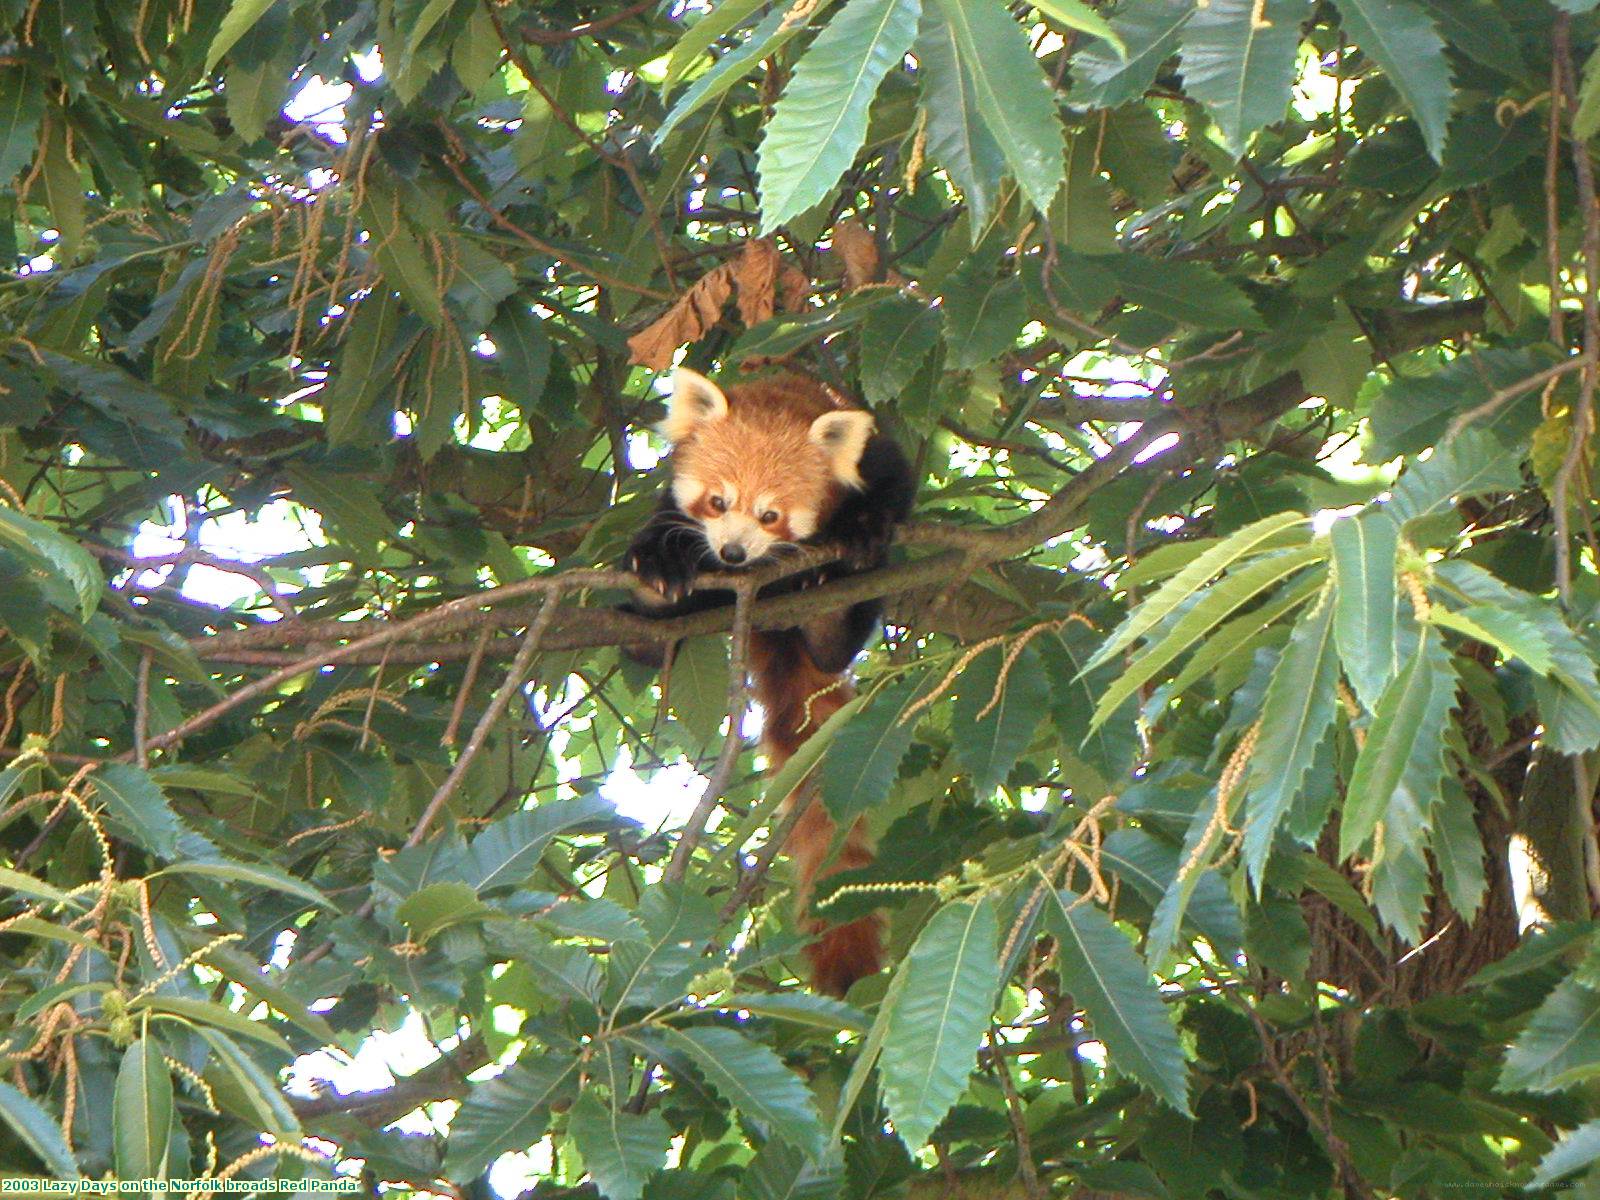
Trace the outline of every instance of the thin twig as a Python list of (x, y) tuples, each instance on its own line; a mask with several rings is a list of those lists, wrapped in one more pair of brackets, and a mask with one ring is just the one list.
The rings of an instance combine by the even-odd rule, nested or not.
[(1583, 356), (1568, 358), (1540, 372), (1498, 390), (1481, 403), (1459, 414), (1450, 424), (1441, 440), (1441, 445), (1450, 442), (1466, 427), (1491, 414), (1508, 401), (1584, 367), (1586, 362)]
[(705, 827), (729, 783), (743, 744), (742, 724), (745, 707), (745, 679), (752, 628), (750, 613), (753, 590), (748, 582), (742, 581), (735, 587), (734, 621), (731, 639), (727, 697), (727, 717), (729, 725), (718, 760), (713, 768), (701, 797), (685, 825), (662, 879), (669, 884), (681, 881), (704, 834)]

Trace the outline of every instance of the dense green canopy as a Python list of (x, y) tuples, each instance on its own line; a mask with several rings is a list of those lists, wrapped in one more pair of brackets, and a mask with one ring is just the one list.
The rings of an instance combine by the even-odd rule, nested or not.
[[(398, 1194), (736, 1200), (812, 1197), (1414, 1197), (1525, 1193), (1600, 1159), (1600, 951), (1590, 921), (1600, 902), (1600, 563), (1592, 458), (1600, 335), (1600, 229), (1590, 145), (1600, 126), (1597, 0), (644, 0), (0, 0), (0, 1176), (350, 1180)], [(891, 623), (859, 664), (859, 693), (776, 779), (763, 779), (727, 608), (672, 621), (683, 646), (664, 680), (619, 652), (650, 626), (611, 608), (627, 590), (617, 557), (657, 499), (661, 373), (678, 360), (715, 375), (798, 368), (864, 400), (917, 464), (920, 502), (885, 568), (749, 608), (760, 628), (886, 596)], [(807, 988), (778, 802), (807, 773), (821, 804), (878, 835), (877, 862), (830, 878), (812, 906), (832, 919), (886, 912), (892, 963), (837, 1002)]]

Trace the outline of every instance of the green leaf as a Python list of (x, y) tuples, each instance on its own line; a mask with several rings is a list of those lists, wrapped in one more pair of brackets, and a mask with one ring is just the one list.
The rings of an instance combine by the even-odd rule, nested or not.
[(360, 217), (370, 232), (372, 252), (386, 283), (398, 291), (410, 309), (437, 330), (445, 323), (445, 313), (438, 275), (412, 225), (400, 192), (375, 173), (369, 181)]
[(1092, 256), (1062, 253), (1060, 270), (1067, 274), (1082, 267), (1103, 273), (1125, 300), (1181, 323), (1208, 330), (1262, 329), (1263, 321), (1245, 294), (1234, 282), (1202, 262), (1154, 258), (1142, 253), (1126, 252), (1121, 254)]
[(1062, 985), (1089, 1015), (1096, 1036), (1106, 1045), (1109, 1063), (1154, 1091), (1167, 1105), (1184, 1114), (1189, 1114), (1187, 1068), (1181, 1045), (1151, 973), (1128, 939), (1099, 908), (1070, 891), (1051, 891), (1046, 900), (1044, 926), (1056, 940)]
[(1282, 512), (1245, 526), (1209, 548), (1189, 562), (1132, 611), (1092, 657), (1084, 670), (1091, 670), (1106, 662), (1151, 630), (1214, 577), (1242, 558), (1284, 542), (1284, 535), (1305, 525), (1307, 518), (1298, 512)]
[[(1181, 866), (1178, 846), (1136, 827), (1124, 826), (1113, 831), (1104, 841), (1101, 851), (1103, 864), (1152, 904), (1159, 902), (1171, 886)], [(1200, 875), (1184, 916), (1187, 922), (1221, 954), (1232, 957), (1241, 947), (1243, 932), (1238, 908), (1219, 874), (1206, 871)]]
[(842, 827), (887, 798), (901, 763), (912, 743), (917, 721), (903, 719), (922, 691), (924, 676), (920, 671), (885, 690), (841, 729), (824, 756), (820, 775), (821, 797), (833, 819)]
[(616, 810), (612, 802), (596, 791), (571, 800), (545, 803), (535, 808), (519, 810), (484, 827), (468, 846), (461, 868), (464, 881), (481, 895), (502, 888), (516, 887), (526, 882), (537, 867), (547, 847), (556, 836), (579, 825), (613, 817)]
[[(1578, 96), (1578, 106), (1571, 119), (1571, 129), (1574, 139), (1579, 142), (1589, 142), (1600, 130), (1600, 48), (1591, 53), (1585, 64)], [(0, 129), (4, 128), (4, 107), (0, 105)], [(3, 163), (3, 143), (0, 143), (0, 163)], [(7, 178), (4, 173), (0, 170), (0, 178)]]
[(691, 741), (703, 747), (716, 738), (728, 712), (728, 679), (729, 661), (726, 639), (715, 635), (686, 638), (674, 653), (665, 684), (666, 701), (683, 726)]
[(777, 1136), (813, 1156), (822, 1149), (825, 1133), (812, 1096), (796, 1074), (789, 1070), (772, 1050), (729, 1029), (700, 1027), (662, 1030), (663, 1043), (684, 1053), (723, 1099), (770, 1134)]
[(130, 1003), (130, 1011), (139, 1012), (147, 1010), (153, 1014), (180, 1019), (182, 1023), (203, 1030), (212, 1028), (252, 1039), (284, 1054), (292, 1053), (289, 1044), (274, 1028), (264, 1022), (254, 1020), (219, 1003), (158, 992)]
[(25, 555), (42, 561), (68, 581), (76, 594), (80, 618), (86, 622), (97, 607), (104, 588), (104, 579), (95, 558), (76, 542), (47, 525), (9, 507), (0, 506), (0, 545), (8, 544), (16, 547)]
[[(1442, 440), (1456, 418), (1503, 388), (1511, 387), (1553, 365), (1557, 360), (1545, 349), (1512, 349), (1498, 347), (1459, 356), (1428, 373), (1398, 375), (1384, 386), (1372, 403), (1372, 444), (1363, 457), (1376, 464), (1403, 455), (1415, 455)], [(1534, 388), (1503, 404), (1468, 427), (1479, 434), (1488, 432), (1506, 445), (1515, 445), (1531, 434), (1540, 419), (1539, 389)]]
[(71, 903), (71, 898), (67, 893), (45, 882), (27, 874), (8, 868), (0, 867), (0, 888), (50, 903)]
[(915, 36), (921, 0), (850, 0), (817, 36), (796, 67), (767, 124), (758, 153), (758, 166), (763, 229), (769, 232), (825, 199), (854, 159), (866, 138), (868, 109), (885, 76), (900, 65)]
[(835, 998), (799, 991), (728, 993), (706, 1003), (708, 1007), (722, 1011), (744, 1012), (834, 1031), (865, 1032), (869, 1025), (860, 1010)]
[(193, 1027), (209, 1046), (222, 1068), (221, 1078), (213, 1080), (213, 1085), (224, 1080), (231, 1091), (245, 1107), (243, 1114), (257, 1129), (267, 1131), (280, 1140), (298, 1141), (300, 1133), (299, 1122), (284, 1096), (278, 1082), (224, 1032), (207, 1024), (198, 1024)]
[(1399, 527), (1379, 512), (1335, 521), (1330, 530), (1335, 591), (1334, 636), (1343, 668), (1359, 701), (1371, 712), (1387, 683), (1399, 669), (1399, 644), (1396, 613), (1398, 581), (1396, 566), (1399, 542)]
[(568, 1132), (601, 1196), (608, 1200), (640, 1200), (647, 1179), (664, 1164), (672, 1132), (658, 1110), (636, 1115), (612, 1108), (590, 1091), (581, 1094), (571, 1107), (568, 1122)]
[(1469, 923), (1477, 913), (1487, 887), (1484, 865), (1484, 841), (1476, 823), (1473, 802), (1456, 777), (1447, 772), (1440, 800), (1432, 816), (1433, 832), (1431, 846), (1445, 892), (1452, 906)]
[(1265, 868), (1277, 831), (1298, 795), (1318, 749), (1335, 721), (1337, 703), (1338, 659), (1334, 647), (1334, 599), (1326, 590), (1314, 607), (1300, 618), (1272, 675), (1262, 707), (1260, 732), (1250, 768), (1243, 856), (1260, 898), (1264, 887)]
[(1127, 47), (1119, 35), (1103, 17), (1081, 0), (1035, 0), (1034, 7), (1049, 20), (1065, 27), (1087, 33), (1111, 43), (1120, 55), (1126, 57)]
[(1519, 613), (1486, 605), (1475, 605), (1460, 611), (1433, 608), (1428, 616), (1431, 623), (1452, 630), (1497, 649), (1506, 658), (1519, 658), (1535, 673), (1545, 675), (1553, 671), (1555, 666), (1549, 641), (1535, 624)]
[(1305, 0), (1213, 0), (1199, 8), (1183, 30), (1181, 40), (1181, 69), (1187, 93), (1207, 106), (1227, 148), (1236, 155), (1242, 154), (1251, 136), (1262, 127), (1282, 119), (1286, 112), (1294, 79), (1301, 24), (1310, 11)]
[(723, 0), (708, 11), (704, 12), (676, 41), (672, 48), (662, 86), (669, 90), (679, 82), (700, 56), (708, 50), (717, 40), (735, 29), (762, 7), (766, 0)]
[(119, 1178), (126, 1180), (163, 1179), (167, 1177), (167, 1154), (173, 1130), (174, 1100), (172, 1080), (159, 1045), (146, 1036), (133, 1041), (125, 1052), (118, 1073), (112, 1102), (115, 1158)]
[(1119, 6), (1109, 24), (1127, 48), (1124, 56), (1115, 55), (1094, 44), (1077, 50), (1072, 59), (1073, 79), (1071, 102), (1093, 108), (1116, 108), (1141, 97), (1153, 85), (1159, 67), (1177, 51), (1182, 30), (1198, 10), (1191, 0), (1130, 0)]
[(233, 0), (209, 46), (204, 63), (204, 71), (209, 74), (221, 59), (273, 6), (276, 0)]
[(395, 908), (395, 918), (410, 927), (412, 941), (423, 946), (438, 932), (464, 922), (481, 921), (494, 911), (478, 899), (476, 891), (468, 884), (457, 881), (443, 881), (429, 884), (410, 895)]
[(1589, 1166), (1600, 1159), (1600, 1120), (1592, 1120), (1581, 1125), (1565, 1135), (1540, 1161), (1526, 1187), (1530, 1190), (1546, 1188), (1562, 1178)]
[(1327, 571), (1323, 568), (1317, 568), (1288, 583), (1273, 598), (1215, 630), (1194, 653), (1170, 685), (1171, 694), (1179, 695), (1238, 653), (1249, 652), (1257, 639), (1288, 613), (1303, 605), (1321, 590), (1326, 581)]
[(370, 408), (379, 397), (391, 395), (394, 381), (390, 370), (410, 341), (396, 337), (403, 313), (399, 302), (387, 288), (378, 288), (357, 304), (351, 315), (335, 370), (321, 397), (329, 444), (340, 445), (357, 440)]
[[(1377, 824), (1406, 814), (1418, 823), (1439, 799), (1444, 767), (1444, 733), (1455, 698), (1455, 674), (1437, 636), (1424, 628), (1415, 651), (1380, 696), (1351, 777), (1340, 824), (1340, 858), (1354, 854), (1373, 834)], [(1385, 838), (1385, 847), (1396, 838), (1391, 834)]]
[(1393, 497), (1386, 509), (1396, 522), (1402, 524), (1448, 511), (1458, 499), (1494, 492), (1518, 490), (1522, 485), (1518, 456), (1509, 454), (1490, 434), (1470, 428), (1435, 450), (1426, 461), (1410, 463), (1392, 490)]
[(949, 347), (949, 365), (956, 369), (968, 369), (993, 361), (1014, 343), (1028, 317), (1021, 279), (1014, 274), (986, 278), (975, 278), (975, 272), (962, 270), (956, 272), (947, 283), (942, 307), (945, 337)]
[(60, 1128), (39, 1104), (8, 1083), (0, 1082), (0, 1116), (29, 1150), (59, 1179), (77, 1180), (81, 1175), (74, 1155)]
[(974, 236), (988, 224), (1004, 172), (1005, 154), (979, 111), (972, 66), (963, 59), (954, 28), (935, 5), (925, 5), (915, 49), (922, 83), (919, 102), (926, 117), (927, 154), (932, 160), (942, 166), (969, 206)]
[(492, 1079), (474, 1083), (452, 1121), (443, 1170), (452, 1179), (478, 1178), (501, 1155), (510, 1151), (526, 1150), (544, 1136), (550, 1118), (551, 1104), (574, 1090), (579, 1060), (559, 1054), (528, 1051), (520, 1061)]
[(830, 0), (825, 0), (801, 19), (789, 22), (787, 8), (774, 8), (740, 45), (721, 56), (713, 67), (697, 78), (672, 107), (654, 134), (652, 145), (657, 149), (680, 123), (704, 105), (720, 96), (740, 80), (757, 61), (773, 55), (795, 36), (804, 30), (830, 7)]
[(1063, 135), (1051, 89), (1024, 33), (999, 0), (936, 0), (949, 26), (958, 57), (971, 76), (977, 106), (1019, 185), (1038, 211), (1046, 212), (1065, 174)]
[(280, 869), (262, 864), (246, 864), (223, 859), (214, 861), (185, 860), (172, 864), (151, 876), (174, 874), (195, 875), (268, 888), (302, 899), (313, 905), (329, 909), (335, 908), (331, 901), (318, 889)]
[(1557, 985), (1544, 1000), (1508, 1051), (1497, 1085), (1501, 1091), (1555, 1092), (1600, 1072), (1600, 993), (1570, 978)]
[(988, 1028), (993, 1003), (999, 986), (998, 923), (994, 899), (985, 895), (974, 901), (948, 904), (935, 913), (917, 937), (902, 968), (906, 982), (889, 1016), (880, 1065), (884, 1101), (897, 1133), (913, 1153), (925, 1146), (933, 1130), (966, 1089), (978, 1046)]
[(955, 743), (955, 759), (972, 778), (974, 788), (980, 796), (987, 796), (1003, 782), (1022, 753), (1027, 749), (1038, 725), (1048, 710), (1051, 689), (1040, 654), (1030, 645), (1017, 654), (1001, 681), (1006, 654), (1001, 648), (980, 655), (960, 677), (954, 711), (956, 726), (961, 732)]
[(941, 311), (911, 298), (902, 298), (894, 303), (878, 305), (870, 309), (860, 327), (860, 362), (859, 377), (863, 396), (872, 407), (894, 404), (914, 378), (939, 338), (942, 325)]
[(488, 333), (496, 348), (495, 361), (507, 398), (519, 405), (526, 417), (539, 412), (550, 370), (552, 348), (542, 320), (522, 303), (513, 303), (502, 307), (489, 327)]
[(1136, 656), (1127, 670), (1100, 696), (1090, 730), (1098, 727), (1138, 690), (1230, 616), (1266, 590), (1326, 555), (1322, 545), (1312, 545), (1263, 556), (1235, 569), (1209, 588), (1169, 626), (1154, 631), (1149, 644)]
[(11, 66), (0, 74), (0, 185), (9, 185), (34, 153), (45, 104), (44, 93), (36, 76), (25, 67)]
[(1430, 154), (1437, 161), (1441, 160), (1452, 100), (1452, 84), (1443, 41), (1426, 10), (1412, 0), (1336, 0), (1345, 31), (1364, 52), (1375, 61), (1406, 102), (1421, 129)]
[(109, 813), (146, 850), (166, 861), (179, 857), (179, 840), (184, 831), (181, 823), (171, 808), (165, 795), (146, 770), (127, 764), (114, 763), (99, 769), (89, 777), (93, 785), (95, 798), (102, 802)]

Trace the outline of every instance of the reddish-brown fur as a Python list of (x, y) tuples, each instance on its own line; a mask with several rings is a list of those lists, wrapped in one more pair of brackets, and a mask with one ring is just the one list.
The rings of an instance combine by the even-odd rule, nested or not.
[[(824, 721), (854, 696), (846, 679), (817, 669), (795, 634), (758, 632), (752, 636), (751, 661), (755, 695), (764, 712), (763, 741), (772, 773), (782, 766)], [(806, 805), (786, 844), (797, 873), (796, 903), (802, 914), (809, 905), (817, 880), (840, 871), (865, 866), (873, 860), (873, 850), (861, 819), (850, 829), (833, 863), (827, 861), (836, 830), (813, 787), (803, 783), (784, 801), (784, 812), (797, 803)], [(881, 920), (875, 915), (837, 926), (819, 918), (807, 918), (804, 927), (818, 938), (806, 949), (814, 987), (841, 997), (855, 980), (876, 973), (882, 965)]]
[[(826, 455), (808, 436), (813, 421), (819, 416), (851, 407), (818, 382), (795, 375), (742, 383), (728, 392), (728, 417), (702, 426), (675, 448), (674, 478), (687, 486), (679, 498), (685, 512), (703, 521), (713, 516), (708, 501), (715, 490), (732, 488), (746, 505), (757, 495), (770, 495), (783, 520), (773, 532), (782, 540), (798, 540), (826, 522), (846, 486), (835, 480)], [(845, 675), (828, 674), (813, 663), (796, 630), (754, 633), (750, 653), (754, 693), (764, 712), (763, 742), (771, 772), (780, 768), (818, 727), (854, 695)], [(871, 863), (873, 854), (863, 821), (852, 826), (831, 864), (828, 860), (836, 830), (812, 787), (804, 783), (785, 800), (784, 809), (806, 804), (786, 846), (797, 872), (797, 904), (804, 913), (820, 877)], [(820, 918), (806, 918), (806, 928), (819, 936), (807, 950), (815, 988), (842, 996), (855, 980), (876, 973), (882, 965), (881, 920), (874, 916), (835, 926)], [(789, 518), (797, 512), (812, 514), (810, 529), (793, 529)]]

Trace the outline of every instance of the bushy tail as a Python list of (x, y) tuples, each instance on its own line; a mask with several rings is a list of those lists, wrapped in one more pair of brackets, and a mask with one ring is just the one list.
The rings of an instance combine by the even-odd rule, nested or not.
[[(815, 666), (797, 631), (757, 632), (750, 643), (755, 696), (764, 709), (763, 743), (773, 772), (783, 765), (825, 720), (851, 699), (854, 693), (845, 676), (827, 673)], [(835, 860), (825, 865), (836, 830), (813, 787), (803, 784), (784, 800), (784, 810), (797, 803), (806, 806), (789, 838), (787, 849), (799, 876), (796, 901), (802, 913), (808, 906), (817, 880), (837, 872), (867, 865), (874, 858), (863, 820), (858, 820), (847, 834)], [(832, 925), (820, 918), (807, 918), (804, 927), (818, 937), (805, 951), (812, 967), (812, 985), (819, 990), (841, 997), (856, 980), (876, 973), (882, 966), (881, 919), (871, 915), (843, 925)]]

